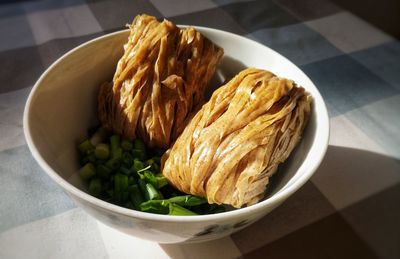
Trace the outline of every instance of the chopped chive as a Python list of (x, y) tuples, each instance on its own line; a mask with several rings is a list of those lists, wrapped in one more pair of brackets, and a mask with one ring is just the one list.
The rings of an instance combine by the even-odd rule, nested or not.
[(110, 177), (112, 170), (108, 167), (102, 164), (100, 164), (96, 166), (96, 170), (99, 177), (103, 179), (108, 179)]
[(151, 168), (151, 166), (148, 166), (146, 167), (136, 171), (138, 173), (144, 172), (145, 171)]
[(133, 176), (129, 176), (128, 180), (128, 184), (131, 185), (136, 184), (136, 180)]
[(226, 211), (225, 207), (221, 206), (223, 205), (219, 205), (215, 207), (211, 210), (210, 210), (208, 214), (214, 214), (221, 213)]
[(169, 211), (168, 215), (179, 216), (187, 216), (198, 215), (198, 214), (192, 211), (178, 205), (173, 203), (169, 203)]
[(119, 170), (122, 174), (129, 175), (132, 173), (131, 169), (127, 168), (123, 166), (122, 165), (119, 169)]
[(119, 147), (117, 148), (113, 151), (112, 149), (111, 153), (111, 156), (112, 158), (122, 160), (123, 151), (122, 148)]
[(102, 184), (100, 179), (98, 178), (94, 178), (90, 181), (89, 188), (89, 193), (94, 196), (98, 197), (101, 193), (102, 189)]
[(134, 160), (133, 156), (129, 153), (128, 152), (124, 152), (122, 155), (122, 163), (126, 166), (130, 166), (132, 165)]
[(146, 163), (147, 165), (151, 165), (155, 163), (156, 162), (152, 159), (148, 159), (147, 161), (146, 159)]
[(80, 144), (79, 144), (78, 148), (82, 155), (83, 154), (89, 154), (87, 153), (94, 149), (94, 147), (90, 141), (91, 140), (87, 139), (84, 141)]
[(142, 150), (136, 149), (132, 149), (131, 152), (134, 158), (136, 158), (140, 160), (145, 160), (146, 158), (146, 152), (145, 154)]
[(109, 158), (110, 154), (109, 146), (108, 145), (103, 143), (100, 143), (96, 145), (94, 153), (96, 157), (96, 158), (105, 160)]
[(144, 152), (146, 152), (145, 144), (140, 140), (139, 139), (135, 139), (134, 142), (134, 149), (140, 150)]
[(113, 170), (117, 170), (120, 166), (120, 160), (118, 159), (113, 158), (109, 159), (109, 160), (105, 162), (105, 166), (106, 166), (111, 169)]
[(126, 190), (127, 190), (128, 186), (128, 176), (118, 173), (114, 176), (114, 187), (116, 192), (122, 192)]
[(114, 196), (117, 202), (126, 202), (129, 197), (128, 190), (128, 176), (121, 174), (120, 175), (119, 173), (114, 176)]
[(137, 184), (133, 184), (128, 187), (128, 191), (130, 196), (130, 199), (133, 204), (135, 208), (135, 209), (140, 210), (140, 204), (143, 203), (144, 200), (142, 195)]
[(158, 191), (157, 190), (152, 184), (148, 183), (146, 185), (146, 189), (148, 193), (150, 201), (151, 200), (158, 200), (163, 199), (163, 198), (162, 194)]
[(195, 206), (208, 203), (207, 202), (207, 200), (203, 198), (197, 196), (191, 195), (186, 195), (182, 196), (178, 196), (170, 198), (169, 201), (173, 203), (177, 204), (181, 206)]
[(112, 154), (117, 148), (120, 148), (120, 137), (117, 135), (112, 135), (110, 138), (110, 142), (111, 150)]
[(138, 185), (143, 197), (144, 201), (150, 200), (149, 194), (148, 194), (146, 186), (146, 182), (144, 180), (140, 179), (138, 179)]
[(149, 171), (144, 171), (142, 175), (142, 177), (146, 182), (150, 183), (157, 189), (159, 189), (163, 187), (168, 184), (168, 182), (166, 178), (164, 176), (160, 175), (155, 175)]
[(121, 146), (124, 151), (129, 151), (133, 149), (133, 143), (131, 141), (124, 139), (123, 141), (122, 139)]
[(96, 163), (97, 159), (94, 153), (91, 153), (86, 156), (89, 162)]
[(95, 166), (91, 163), (90, 162), (86, 164), (79, 170), (79, 174), (81, 178), (85, 180), (89, 180), (91, 178), (96, 175), (96, 170)]
[(159, 166), (155, 161), (154, 159), (150, 159), (146, 161), (146, 164), (151, 166), (151, 170), (155, 173), (158, 173), (159, 171)]
[(164, 200), (150, 200), (140, 204), (140, 210), (146, 212), (160, 214), (168, 214), (169, 212), (169, 203)]
[(133, 164), (132, 168), (136, 173), (144, 168), (144, 163), (139, 160), (135, 159), (133, 162)]

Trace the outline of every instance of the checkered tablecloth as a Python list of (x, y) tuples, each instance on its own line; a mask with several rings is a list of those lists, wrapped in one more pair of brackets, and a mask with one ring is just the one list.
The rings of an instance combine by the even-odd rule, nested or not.
[[(239, 1), (213, 0), (99, 0), (21, 0), (0, 2), (0, 244), (0, 258), (253, 258), (400, 258), (400, 42), (352, 14), (327, 1), (311, 0)], [(166, 17), (176, 23), (198, 25), (221, 29), (248, 37), (274, 49), (293, 61), (313, 80), (325, 99), (329, 110), (331, 126), (330, 144), (323, 163), (310, 181), (282, 205), (257, 223), (227, 238), (202, 244), (178, 245), (163, 245), (124, 235), (98, 222), (75, 206), (69, 198), (39, 167), (30, 154), (23, 137), (22, 118), (24, 105), (33, 84), (47, 67), (68, 50), (88, 40), (122, 28), (141, 12), (160, 17)]]

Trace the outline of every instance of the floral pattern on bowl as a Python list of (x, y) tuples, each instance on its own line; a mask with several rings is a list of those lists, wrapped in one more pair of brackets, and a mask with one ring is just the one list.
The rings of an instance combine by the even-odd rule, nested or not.
[(196, 238), (197, 237), (208, 235), (214, 233), (220, 233), (224, 232), (238, 228), (241, 228), (251, 223), (251, 221), (247, 220), (243, 220), (233, 224), (227, 224), (219, 225), (215, 224), (207, 226), (205, 229), (195, 234)]

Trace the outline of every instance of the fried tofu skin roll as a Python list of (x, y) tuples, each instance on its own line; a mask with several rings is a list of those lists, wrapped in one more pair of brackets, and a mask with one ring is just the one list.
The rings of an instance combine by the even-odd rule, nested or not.
[(186, 124), (188, 116), (196, 106), (202, 104), (204, 92), (223, 54), (223, 50), (201, 34), (192, 27), (181, 29), (168, 20), (160, 22), (154, 17), (146, 15), (141, 15), (136, 17), (130, 27), (130, 33), (128, 41), (124, 46), (124, 53), (118, 63), (112, 82), (103, 84), (98, 94), (98, 112), (100, 121), (104, 127), (131, 140), (137, 138), (142, 139), (148, 147), (163, 148), (168, 148), (181, 132)]
[(250, 68), (242, 71), (227, 83), (215, 91), (210, 99), (195, 115), (171, 148), (163, 157), (163, 174), (173, 186), (183, 192), (207, 198), (209, 203), (227, 204), (237, 208), (254, 204), (264, 197), (269, 178), (277, 171), (278, 165), (285, 161), (301, 138), (310, 113), (311, 98), (302, 87), (298, 87), (293, 81), (279, 77), (268, 71)]

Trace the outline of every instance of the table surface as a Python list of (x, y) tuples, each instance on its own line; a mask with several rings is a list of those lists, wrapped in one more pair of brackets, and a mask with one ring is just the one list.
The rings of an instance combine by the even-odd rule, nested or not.
[[(2, 1), (0, 5), (0, 194), (0, 258), (256, 258), (400, 258), (400, 45), (398, 41), (350, 13), (327, 1), (310, 0), (240, 1), (218, 0), (214, 1), (114, 0), (89, 1), (79, 0), (28, 0), (24, 1)], [(331, 134), (327, 153), (316, 175), (282, 205), (257, 223), (227, 238), (202, 244), (180, 245), (163, 245), (127, 236), (101, 224), (75, 206), (69, 198), (39, 167), (30, 154), (23, 136), (22, 119), (24, 104), (33, 84), (44, 70), (62, 54), (85, 41), (122, 28), (141, 12), (160, 17), (165, 17), (179, 24), (193, 24), (226, 30), (258, 41), (276, 50), (294, 62), (312, 79), (326, 101), (330, 114)]]

